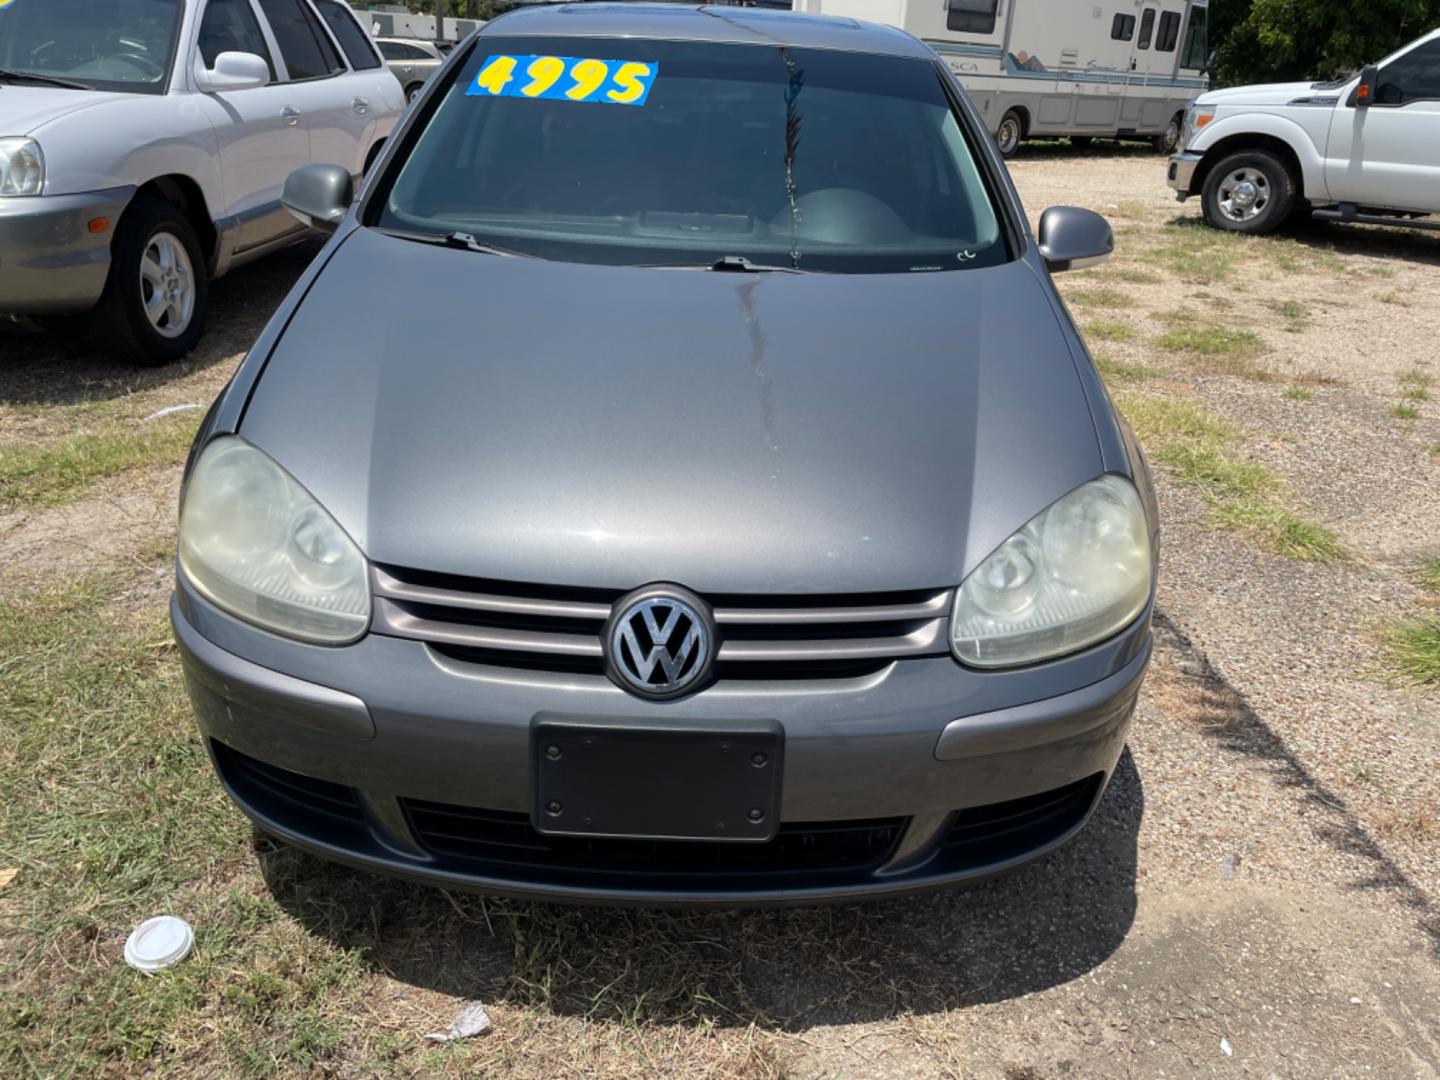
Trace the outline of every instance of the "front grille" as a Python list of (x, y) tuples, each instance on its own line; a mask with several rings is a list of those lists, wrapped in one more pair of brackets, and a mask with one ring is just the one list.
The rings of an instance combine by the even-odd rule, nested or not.
[(1064, 835), (1083, 821), (1104, 781), (1104, 774), (1098, 773), (1079, 781), (1031, 796), (959, 811), (941, 843), (944, 856), (967, 866), (980, 866), (1001, 861), (1043, 847)]
[(525, 814), (402, 799), (420, 845), (438, 856), (477, 865), (477, 872), (507, 877), (506, 867), (536, 867), (547, 871), (734, 879), (716, 888), (742, 888), (760, 876), (852, 877), (865, 874), (882, 864), (893, 850), (907, 819), (902, 818), (783, 824), (774, 839), (766, 843), (748, 843), (547, 836), (536, 831)]
[[(376, 566), (373, 572), (374, 632), (421, 641), (448, 659), (489, 666), (603, 676), (602, 631), (622, 591), (516, 584)], [(948, 653), (947, 624), (953, 590), (948, 588), (843, 595), (711, 595), (704, 598), (713, 610), (719, 638), (715, 669), (719, 680), (858, 679), (882, 671), (895, 660)]]

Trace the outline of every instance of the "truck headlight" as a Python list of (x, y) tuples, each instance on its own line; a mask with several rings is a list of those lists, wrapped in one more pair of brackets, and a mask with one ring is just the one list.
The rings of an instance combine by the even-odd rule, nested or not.
[(1202, 128), (1214, 119), (1216, 109), (1212, 106), (1200, 106), (1192, 104), (1186, 111), (1180, 141), (1180, 150), (1186, 150)]
[(239, 437), (217, 437), (203, 449), (188, 482), (182, 504), (179, 534), (179, 563), (190, 583), (211, 602), (244, 620), (288, 637), (321, 644), (338, 645), (357, 640), (369, 626), (371, 602), (366, 561), (360, 550), (319, 503), (269, 457)]
[(974, 569), (957, 591), (950, 622), (951, 646), (958, 661), (976, 667), (1005, 667), (1031, 663), (1071, 653), (1118, 633), (1144, 610), (1151, 590), (1152, 554), (1145, 512), (1133, 483), (1121, 477), (1109, 474), (1071, 491), (1027, 523)]
[(16, 137), (12, 138), (0, 138), (0, 196), (16, 196), (39, 195), (43, 187), (45, 170), (44, 158), (39, 145), (33, 139)]

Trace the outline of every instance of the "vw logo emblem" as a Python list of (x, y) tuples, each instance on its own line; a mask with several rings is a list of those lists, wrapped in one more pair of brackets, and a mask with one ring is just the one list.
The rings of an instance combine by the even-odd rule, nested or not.
[(607, 657), (612, 676), (621, 687), (639, 695), (656, 699), (674, 697), (695, 686), (710, 668), (713, 650), (711, 623), (702, 601), (687, 591), (673, 586), (651, 586), (619, 602), (607, 628)]

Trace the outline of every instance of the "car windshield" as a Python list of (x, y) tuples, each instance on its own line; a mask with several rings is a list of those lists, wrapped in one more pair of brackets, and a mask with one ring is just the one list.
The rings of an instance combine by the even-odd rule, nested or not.
[(380, 187), (366, 223), (413, 233), (467, 233), (482, 243), (549, 259), (589, 263), (706, 266), (727, 259), (726, 267), (768, 266), (855, 273), (961, 270), (1008, 259), (994, 202), (934, 65), (922, 59), (758, 45), (722, 45), (648, 40), (481, 37), (425, 125)]
[(183, 0), (0, 0), (0, 71), (74, 82), (99, 89), (158, 93), (164, 91), (175, 45)]

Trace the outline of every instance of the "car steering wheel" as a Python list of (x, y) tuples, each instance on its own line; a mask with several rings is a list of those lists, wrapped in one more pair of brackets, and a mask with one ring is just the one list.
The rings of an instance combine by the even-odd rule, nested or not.
[(139, 53), (129, 52), (112, 54), (111, 58), (124, 60), (132, 63), (143, 70), (148, 69), (150, 74), (157, 78), (164, 74), (164, 67), (149, 57)]

